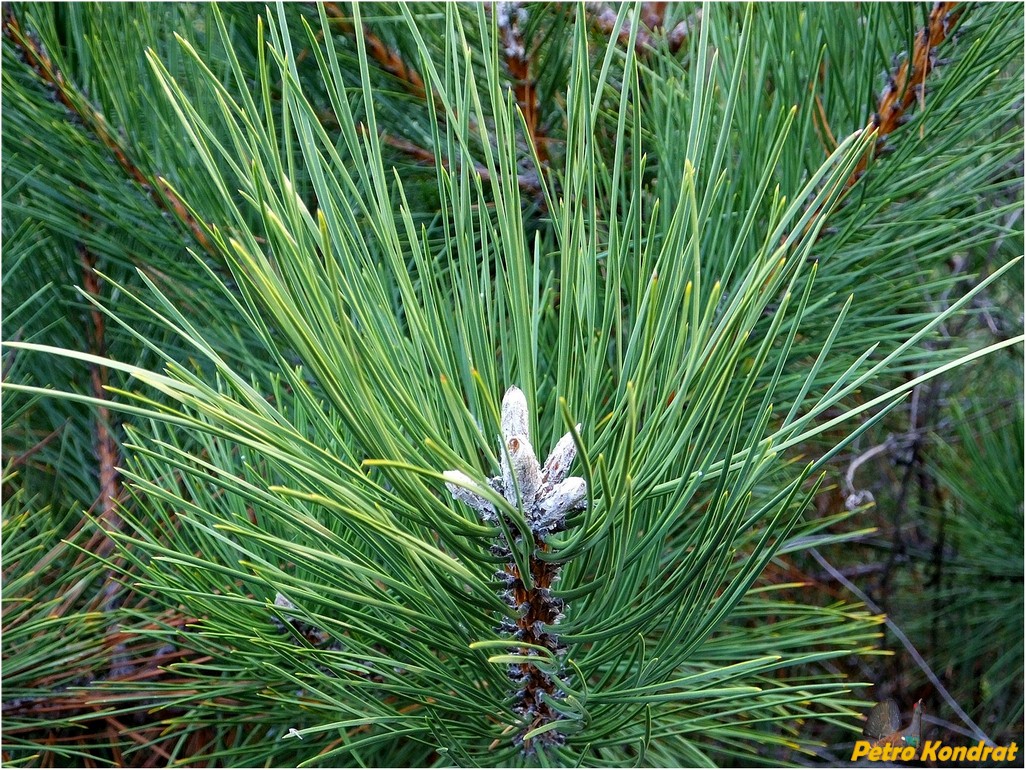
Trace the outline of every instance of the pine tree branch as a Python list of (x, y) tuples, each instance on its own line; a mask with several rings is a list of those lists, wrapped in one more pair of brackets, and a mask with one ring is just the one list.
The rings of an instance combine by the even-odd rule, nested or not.
[[(923, 295), (909, 259), (884, 272), (879, 232), (836, 257), (865, 269), (865, 287), (837, 310), (851, 283), (803, 264), (810, 245), (780, 261), (775, 236), (838, 194), (870, 136), (839, 166), (824, 164), (804, 190), (787, 177), (805, 166), (809, 148), (780, 127), (779, 155), (763, 161), (766, 133), (746, 120), (765, 105), (763, 89), (745, 87), (764, 64), (789, 105), (805, 98), (818, 54), (799, 49), (801, 68), (765, 60), (776, 16), (747, 27), (735, 52), (736, 15), (710, 20), (700, 58), (718, 49), (728, 59), (698, 91), (684, 61), (658, 53), (660, 68), (640, 66), (629, 81), (660, 97), (666, 74), (679, 84), (662, 109), (617, 112), (606, 97), (597, 121), (573, 135), (562, 172), (568, 192), (551, 222), (525, 223), (513, 177), (522, 171), (528, 130), (495, 140), (512, 99), (555, 139), (565, 126), (546, 122), (548, 93), (566, 94), (567, 131), (589, 113), (593, 94), (625, 93), (619, 37), (601, 41), (612, 66), (595, 71), (595, 50), (560, 25), (542, 39), (523, 23), (507, 38), (484, 30), (500, 57), (473, 50), (474, 82), (453, 82), (467, 52), (448, 41), (478, 42), (477, 17), (410, 12), (409, 35), (374, 25), (393, 55), (408, 51), (429, 103), (384, 71), (358, 28), (358, 52), (316, 72), (288, 78), (291, 18), (270, 17), (274, 55), (265, 71), (229, 23), (220, 42), (202, 38), (193, 85), (223, 86), (222, 116), (188, 109), (188, 89), (167, 89), (185, 130), (208, 162), (181, 176), (183, 200), (210, 190), (209, 210), (229, 210), (239, 187), (262, 206), (264, 230), (236, 205), (235, 283), (224, 286), (228, 300), (245, 291), (237, 336), (222, 334), (220, 311), (192, 316), (173, 299), (150, 307), (159, 330), (138, 332), (156, 353), (191, 365), (154, 370), (98, 360), (104, 335), (68, 358), (135, 376), (142, 387), (99, 404), (141, 417), (140, 452), (121, 449), (142, 492), (138, 507), (118, 509), (137, 537), (109, 532), (130, 568), (122, 571), (124, 610), (96, 619), (107, 560), (67, 566), (99, 531), (88, 522), (41, 574), (31, 526), (16, 532), (27, 555), (19, 568), (22, 682), (42, 710), (48, 689), (72, 684), (80, 734), (48, 746), (64, 717), (24, 707), (14, 762), (63, 753), (106, 762), (301, 764), (428, 766), (439, 762), (519, 764), (517, 740), (546, 764), (692, 764), (766, 754), (797, 719), (849, 713), (828, 661), (868, 650), (876, 619), (751, 588), (783, 541), (789, 552), (835, 536), (826, 523), (800, 520), (810, 477), (863, 433), (834, 427), (903, 394), (894, 380), (951, 358), (919, 343), (935, 328), (931, 308), (897, 316)], [(987, 158), (976, 168), (941, 141), (940, 159), (916, 167), (948, 178), (933, 196), (917, 196), (934, 177), (905, 186), (910, 202), (885, 232), (910, 231), (902, 246), (929, 253), (931, 271), (970, 238), (942, 209), (971, 210), (974, 233), (999, 219), (971, 208), (994, 184)], [(580, 409), (590, 428), (575, 438), (591, 497), (563, 521), (552, 519), (528, 453), (529, 426), (541, 445)], [(355, 134), (368, 153), (307, 142), (322, 95), (385, 82), (362, 107), (379, 118), (375, 135)], [(1009, 129), (997, 140), (979, 105), (1007, 108), (1016, 96), (1005, 80), (981, 96), (959, 85), (1005, 59), (988, 54), (957, 68), (951, 89), (967, 127), (938, 139), (984, 138), (977, 156), (1008, 156)], [(52, 651), (73, 635), (86, 653), (70, 666), (81, 681), (31, 667), (41, 657), (32, 616), (59, 606), (80, 581), (89, 587), (44, 628)], [(489, 393), (516, 375), (531, 383), (539, 415), (509, 432)], [(440, 470), (502, 467), (502, 507), (490, 480), (480, 499), (449, 489), (462, 508), (440, 498)], [(841, 5), (836, 16), (803, 14), (802, 36), (842, 42), (868, 19)], [(250, 121), (241, 94), (282, 90), (295, 122)], [(116, 54), (81, 82), (118, 74), (118, 25), (84, 25), (71, 36)], [(608, 151), (631, 166), (638, 148), (663, 148), (656, 186), (640, 174), (609, 174)], [(491, 87), (513, 73), (501, 50), (520, 34), (533, 93)], [(411, 130), (403, 106), (422, 112), (441, 101), (442, 144)], [(652, 42), (680, 27), (661, 2), (639, 7)], [(365, 188), (362, 179), (380, 179), (381, 146), (406, 170), (396, 184)], [(47, 140), (68, 138), (59, 133), (33, 142), (17, 170), (48, 169)], [(45, 190), (27, 178), (24, 211), (47, 224)], [(166, 606), (203, 619), (192, 633), (160, 619)], [(872, 91), (860, 68), (835, 72), (853, 95)], [(470, 146), (453, 141), (470, 116), (484, 115)], [(866, 37), (885, 39), (887, 15), (869, 15)], [(702, 733), (701, 749), (683, 750), (687, 720)], [(76, 461), (83, 477), (96, 467), (86, 440)], [(430, 186), (435, 178), (453, 204), (440, 213)], [(33, 98), (18, 116), (22, 133), (33, 131)], [(50, 398), (43, 387), (13, 382), (13, 392)], [(291, 191), (333, 216), (310, 218)], [(541, 69), (571, 52), (570, 74)], [(1018, 30), (993, 36), (1005, 58)], [(293, 610), (268, 606), (278, 590), (296, 602)], [(798, 450), (823, 460), (808, 471), (795, 461)], [(482, 177), (496, 209), (477, 208)], [(665, 180), (671, 162), (684, 167), (681, 186)], [(275, 165), (288, 147), (287, 192)], [(171, 130), (157, 143), (177, 149), (183, 132)], [(178, 672), (155, 673), (170, 657), (187, 664)], [(506, 434), (497, 454), (488, 444), (498, 423)], [(256, 339), (253, 355), (239, 354), (235, 339)], [(59, 219), (73, 231), (84, 225), (74, 212)], [(95, 388), (68, 401), (96, 405)], [(907, 222), (937, 221), (933, 236)], [(76, 519), (48, 525), (59, 537)], [(126, 325), (143, 314), (118, 308)], [(881, 396), (848, 404), (868, 388)], [(737, 187), (714, 184), (727, 170)], [(764, 187), (782, 169), (779, 192)], [(62, 352), (36, 344), (39, 357)]]
[[(419, 98), (426, 98), (427, 94), (423, 79), (417, 71), (403, 59), (400, 53), (390, 48), (375, 34), (363, 25), (362, 34), (369, 56), (387, 72), (399, 80), (411, 94)], [(352, 19), (344, 13), (338, 3), (328, 1), (324, 6), (324, 10), (329, 19), (333, 20), (342, 32), (351, 36), (357, 34)]]
[(55, 64), (47, 52), (38, 36), (30, 30), (24, 30), (9, 3), (4, 9), (3, 33), (12, 43), (24, 62), (42, 82), (52, 100), (59, 102), (66, 108), (73, 122), (83, 125), (105, 146), (128, 176), (138, 183), (160, 209), (172, 212), (186, 225), (202, 248), (213, 254), (213, 245), (207, 237), (201, 224), (194, 219), (181, 199), (164, 179), (158, 176), (151, 180), (131, 158), (131, 151), (116, 135), (101, 112), (92, 105), (84, 91), (75, 86)]
[[(878, 99), (877, 109), (870, 117), (863, 131), (876, 131), (877, 141), (858, 161), (853, 171), (842, 185), (837, 203), (842, 202), (866, 172), (870, 162), (891, 151), (887, 141), (890, 134), (910, 120), (908, 112), (914, 104), (925, 105), (926, 78), (943, 63), (936, 55), (936, 47), (952, 36), (963, 9), (955, 10), (958, 2), (936, 2), (932, 8), (927, 25), (916, 32), (913, 55), (899, 62), (895, 59), (894, 71), (887, 74), (887, 82)], [(826, 120), (821, 101), (816, 95), (822, 125), (817, 127), (832, 141), (834, 136)], [(825, 227), (820, 233), (820, 237), (833, 231)]]
[[(436, 162), (435, 154), (429, 150), (405, 139), (382, 133), (378, 139), (384, 143), (410, 156), (421, 163), (431, 165)], [(519, 188), (530, 195), (536, 203), (544, 209), (545, 205), (543, 191), (537, 174), (532, 173), (518, 174), (517, 180)], [(489, 182), (491, 178), (489, 170), (483, 164), (474, 164), (474, 170), (479, 175), (483, 182)], [(449, 170), (450, 164), (442, 159), (441, 164), (444, 169)]]
[[(108, 529), (119, 530), (124, 525), (117, 509), (122, 493), (121, 475), (117, 469), (120, 463), (120, 452), (113, 433), (113, 420), (111, 410), (106, 406), (99, 406), (96, 411), (94, 422), (94, 447), (98, 466), (99, 494), (91, 509), (97, 512), (97, 519)], [(77, 248), (83, 269), (83, 285), (86, 293), (95, 298), (101, 297), (102, 284), (95, 268), (97, 257), (81, 242)], [(90, 311), (91, 328), (90, 353), (99, 357), (107, 357), (105, 316), (94, 306)], [(93, 363), (90, 367), (91, 394), (99, 401), (109, 401), (109, 395), (106, 389), (108, 378), (108, 367)], [(97, 551), (102, 556), (108, 555), (115, 545), (107, 535)]]
[[(547, 159), (547, 141), (538, 128), (537, 96), (532, 82), (529, 78), (529, 63), (524, 52), (522, 40), (510, 38), (512, 46), (519, 46), (523, 59), (508, 64), (515, 80), (514, 91), (528, 126), (531, 141), (542, 163)], [(404, 61), (398, 51), (388, 48), (383, 41), (364, 26), (363, 35), (369, 56), (387, 72), (401, 81), (413, 96), (426, 100), (427, 94), (423, 80), (419, 73)], [(433, 165), (436, 161), (435, 153), (407, 139), (389, 135), (383, 132), (378, 139), (424, 164)], [(518, 185), (521, 191), (530, 196), (534, 203), (544, 210), (546, 205), (541, 182), (537, 174), (518, 174)], [(325, 13), (344, 33), (353, 35), (356, 31), (351, 19), (345, 15), (337, 3), (326, 3), (324, 7)], [(475, 164), (475, 170), (485, 182), (490, 181), (490, 174), (484, 165)], [(445, 121), (445, 112), (439, 99), (435, 97), (439, 121)], [(468, 117), (468, 132), (477, 133), (477, 126), (473, 118)], [(443, 160), (442, 167), (448, 169), (450, 164)]]
[(505, 64), (513, 83), (513, 91), (527, 126), (528, 138), (534, 148), (540, 162), (544, 165), (548, 161), (547, 140), (539, 124), (538, 97), (531, 71), (532, 59), (525, 46), (521, 25), (526, 17), (526, 12), (520, 2), (498, 2), (492, 4), (491, 8), (497, 24)]
[[(647, 56), (654, 46), (657, 35), (665, 36), (669, 50), (672, 54), (676, 54), (702, 18), (701, 8), (697, 10), (668, 31), (664, 29), (666, 2), (648, 2), (641, 5), (641, 24), (638, 28), (635, 39), (635, 51), (638, 56)], [(585, 7), (591, 16), (593, 26), (605, 35), (615, 35), (620, 43), (626, 46), (630, 43), (631, 23), (627, 19), (618, 29), (616, 22), (618, 13), (608, 3), (588, 2)]]
[(896, 63), (894, 71), (888, 74), (886, 84), (878, 99), (878, 107), (867, 123), (866, 130), (877, 132), (877, 141), (873, 150), (861, 159), (846, 184), (845, 189), (852, 187), (864, 173), (871, 158), (876, 158), (887, 151), (887, 136), (909, 120), (908, 111), (915, 103), (921, 108), (925, 105), (927, 77), (942, 64), (936, 54), (936, 48), (951, 36), (962, 13), (962, 9), (956, 10), (957, 2), (936, 2), (932, 8), (927, 25), (916, 32), (912, 56)]

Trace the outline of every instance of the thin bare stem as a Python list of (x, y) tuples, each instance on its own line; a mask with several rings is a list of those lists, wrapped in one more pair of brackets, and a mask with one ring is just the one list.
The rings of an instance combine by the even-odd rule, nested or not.
[(808, 551), (828, 573), (868, 607), (872, 613), (883, 615), (885, 624), (906, 649), (917, 665), (952, 709), (973, 732), (974, 737), (992, 748), (996, 745), (962, 709), (944, 687), (932, 669), (898, 625), (891, 620), (868, 596), (824, 558), (815, 547)]

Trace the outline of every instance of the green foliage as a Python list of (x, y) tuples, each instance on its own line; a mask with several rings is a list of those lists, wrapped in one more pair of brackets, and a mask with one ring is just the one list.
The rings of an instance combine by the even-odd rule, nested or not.
[(932, 468), (940, 488), (935, 498), (917, 510), (917, 528), (928, 531), (936, 542), (931, 552), (914, 549), (908, 578), (899, 580), (897, 613), (909, 618), (907, 629), (920, 646), (930, 649), (932, 659), (944, 662), (943, 676), (947, 686), (972, 717), (1000, 743), (1022, 740), (1023, 698), (1023, 662), (1020, 653), (1023, 637), (1023, 471), (1024, 467), (1021, 360), (997, 360), (990, 366), (993, 376), (985, 399), (971, 387), (966, 392), (975, 396), (967, 409), (954, 399), (941, 429), (931, 446)]
[[(1023, 514), (1022, 497), (1024, 456), (1021, 403), (1013, 411), (1010, 421), (973, 415), (959, 421), (962, 456), (956, 456), (952, 447), (944, 455), (940, 477), (951, 492), (951, 500), (960, 510), (950, 519), (955, 529), (951, 538), (961, 557), (952, 561), (953, 573), (944, 580), (946, 584), (932, 598), (946, 608), (942, 618), (957, 622), (969, 638), (981, 642), (981, 647), (963, 644), (949, 651), (961, 681), (981, 680), (980, 691), (973, 699), (977, 717), (991, 716), (992, 729), (1005, 735), (1023, 720), (1022, 701), (1023, 661), (1016, 652), (1023, 637), (1022, 619), (1023, 595), (1019, 582), (1022, 575)], [(950, 640), (954, 637), (939, 630), (938, 637)], [(984, 671), (977, 677), (975, 667), (982, 664)], [(974, 588), (966, 595), (965, 586)]]
[[(15, 615), (17, 673), (3, 676), (35, 698), (47, 690), (31, 674), (70, 628), (75, 651), (116, 622), (145, 650), (176, 649), (178, 659), (144, 691), (167, 761), (232, 765), (699, 765), (788, 761), (814, 746), (799, 725), (817, 717), (849, 724), (859, 704), (835, 662), (870, 648), (879, 621), (858, 604), (793, 602), (789, 583), (755, 585), (774, 556), (844, 539), (843, 514), (806, 516), (828, 463), (922, 382), (1022, 339), (958, 349), (929, 343), (978, 296), (1003, 285), (1010, 260), (941, 311), (927, 298), (958, 287), (945, 261), (991, 242), (1015, 200), (987, 206), (1020, 145), (1021, 8), (975, 8), (935, 93), (847, 196), (844, 185), (877, 137), (861, 132), (876, 76), (911, 33), (907, 7), (706, 6), (681, 52), (637, 47), (638, 9), (622, 6), (615, 24), (631, 30), (626, 44), (595, 33), (583, 8), (532, 6), (523, 27), (537, 42), (539, 110), (549, 143), (530, 142), (531, 125), (509, 87), (497, 19), (477, 5), (411, 6), (353, 6), (344, 25), (329, 7), (103, 7), (18, 6), (19, 15), (106, 117), (151, 188), (130, 181), (94, 125), (73, 126), (4, 43), (4, 134), (25, 140), (4, 169), (6, 346), (6, 404), (22, 451), (64, 413), (107, 403), (85, 385), (90, 366), (111, 371), (113, 405), (124, 420), (123, 475), (129, 484), (112, 557), (76, 561), (85, 582), (121, 576), (123, 604), (49, 623)], [(448, 495), (441, 474), (454, 467), (481, 483), (498, 472), (501, 394), (514, 383), (525, 391), (539, 448), (573, 428), (589, 500), (539, 552), (516, 555), (563, 565), (554, 591), (569, 608), (557, 627), (566, 656), (542, 662), (560, 682), (557, 723), (520, 725), (507, 666), (527, 654), (498, 629), (512, 617), (495, 577), (497, 530)], [(91, 507), (89, 423), (78, 425), (71, 461), (40, 457), (43, 473), (70, 469), (57, 506), (8, 475), (18, 492), (5, 500), (5, 599), (56, 601), (26, 567), (70, 526), (66, 512)], [(78, 281), (74, 249), (100, 254), (110, 341), (105, 356), (67, 318), (90, 307), (65, 289)], [(137, 685), (110, 671), (72, 681), (110, 718), (139, 707)], [(148, 749), (122, 736), (53, 752), (66, 761), (89, 751), (119, 759)], [(423, 92), (375, 67), (374, 45), (390, 47), (420, 74)], [(829, 124), (848, 137), (822, 151), (810, 85), (820, 76)], [(428, 150), (432, 166), (404, 163), (397, 136)], [(14, 762), (33, 763), (33, 738), (4, 738)], [(151, 190), (184, 202), (189, 214), (168, 222)], [(501, 528), (523, 515), (506, 502)], [(71, 728), (53, 716), (39, 728)]]

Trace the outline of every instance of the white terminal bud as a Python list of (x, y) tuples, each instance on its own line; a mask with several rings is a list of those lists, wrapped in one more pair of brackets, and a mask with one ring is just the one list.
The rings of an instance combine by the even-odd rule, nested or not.
[(494, 520), (496, 516), (495, 508), (491, 502), (472, 489), (478, 485), (472, 478), (458, 470), (449, 470), (444, 473), (445, 485), (455, 499), (464, 503), (478, 512), (483, 520), (488, 521)]
[(525, 511), (533, 507), (541, 482), (541, 471), (532, 447), (525, 435), (508, 439), (506, 445), (512, 467), (509, 476), (503, 475), (505, 498), (514, 506), (517, 502), (518, 491)]
[[(543, 469), (539, 463), (530, 440), (529, 429), (530, 422), (526, 395), (513, 385), (504, 394), (501, 411), (500, 476), (487, 481), (488, 488), (502, 495), (512, 506), (520, 505), (532, 529), (538, 533), (562, 529), (564, 516), (569, 511), (584, 505), (587, 494), (587, 483), (580, 477), (565, 478), (578, 452), (571, 432), (563, 436), (550, 453)], [(497, 515), (495, 506), (479, 493), (483, 486), (460, 471), (450, 470), (443, 475), (447, 487), (454, 498), (475, 509), (485, 521), (496, 521)], [(577, 433), (582, 426), (576, 425)]]
[(529, 414), (525, 395), (519, 388), (512, 386), (507, 391), (503, 398), (501, 414), (501, 424), (503, 439), (507, 443), (512, 437), (522, 437), (527, 438), (529, 434)]
[[(543, 469), (543, 483), (547, 485), (556, 485), (564, 479), (569, 468), (576, 456), (577, 449), (573, 439), (573, 434), (568, 432), (559, 441), (549, 454)], [(582, 425), (578, 424), (575, 429), (579, 434)]]
[(574, 476), (566, 479), (561, 482), (543, 499), (539, 503), (539, 507), (547, 518), (562, 515), (580, 506), (585, 502), (587, 494), (587, 485), (583, 478)]

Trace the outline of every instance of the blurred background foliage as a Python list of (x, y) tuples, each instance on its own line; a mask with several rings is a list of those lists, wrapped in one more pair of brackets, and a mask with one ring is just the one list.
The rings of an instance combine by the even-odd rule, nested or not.
[[(598, 690), (586, 741), (551, 761), (584, 765), (835, 764), (847, 757), (868, 703), (892, 696), (907, 713), (924, 698), (928, 737), (1023, 744), (1022, 6), (1000, 4), (10, 4), (3, 9), (3, 337), (99, 358), (50, 354), (8, 344), (3, 353), (3, 763), (13, 766), (520, 764), (493, 709), (505, 680), (438, 629), (404, 658), (385, 642), (347, 637), (362, 654), (342, 664), (319, 636), (356, 610), (331, 581), (342, 571), (326, 554), (382, 565), (321, 500), (274, 491), (303, 487), (302, 473), (344, 477), (422, 541), (470, 551), (475, 523), (447, 514), (448, 499), (397, 470), (359, 468), (371, 456), (440, 472), (449, 455), (412, 448), (420, 419), (460, 460), (488, 466), (495, 398), (515, 379), (529, 392), (544, 439), (582, 421), (596, 476), (592, 488), (629, 501), (634, 488), (678, 495), (688, 472), (705, 467), (687, 448), (637, 424), (686, 430), (715, 461), (779, 435), (775, 462), (732, 470), (754, 503), (709, 480), (640, 564), (660, 576), (690, 547), (712, 541), (693, 596), (741, 593), (722, 613), (676, 615), (697, 627), (683, 632), (669, 623), (630, 651), (609, 642), (605, 682), (635, 671), (652, 651), (688, 649), (675, 676), (702, 679), (665, 699), (605, 704)], [(348, 403), (311, 353), (335, 340), (308, 339), (271, 310), (270, 275), (296, 291), (281, 307), (315, 296), (326, 263), (304, 212), (354, 211), (330, 233), (336, 251), (367, 249), (349, 300), (367, 310), (368, 349), (393, 347), (397, 370), (419, 356), (410, 339), (451, 365), (450, 391), (411, 377), (395, 393), (423, 407), (423, 418), (378, 406), (369, 384)], [(585, 618), (603, 620), (602, 608), (642, 629), (640, 577), (588, 604), (587, 578), (616, 560), (594, 549), (567, 568)], [(470, 701), (428, 690), (442, 716), (417, 722), (425, 693), (405, 693), (398, 664), (443, 682), (446, 664), (468, 660), (452, 679), (485, 682)], [(713, 365), (677, 394), (679, 317), (703, 321)], [(816, 416), (849, 420), (814, 432), (788, 431), (859, 360), (885, 367)], [(297, 617), (273, 613), (274, 586), (290, 587), (308, 601)], [(620, 515), (661, 522), (662, 507), (641, 494)], [(708, 405), (708, 423), (667, 416), (674, 402)], [(915, 379), (966, 354), (1000, 348), (938, 378)], [(490, 623), (459, 604), (452, 614), (487, 635)], [(863, 164), (855, 138), (859, 128), (878, 130)], [(462, 554), (469, 576), (483, 581), (491, 568)], [(429, 584), (424, 606), (440, 606), (446, 590)], [(410, 583), (432, 572), (394, 562)]]

